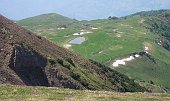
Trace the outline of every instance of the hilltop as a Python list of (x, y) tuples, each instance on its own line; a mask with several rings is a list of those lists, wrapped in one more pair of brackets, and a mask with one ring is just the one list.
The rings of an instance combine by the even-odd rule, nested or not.
[[(44, 26), (49, 27), (49, 28), (53, 26), (54, 27), (60, 27), (65, 24), (69, 24), (74, 22), (77, 20), (71, 19), (70, 18), (54, 13), (47, 13), (49, 14), (44, 14), (33, 17), (32, 17), (25, 19), (19, 21), (19, 23), (23, 25), (24, 27), (32, 29), (30, 28), (33, 28), (35, 26), (40, 27)], [(61, 26), (58, 26), (59, 25)]]
[[(170, 22), (169, 18), (170, 12), (169, 10), (157, 10), (155, 11), (144, 11), (137, 13), (124, 17), (113, 19), (103, 19), (88, 21), (79, 21), (69, 24), (65, 24), (67, 27), (64, 29), (60, 29), (53, 27), (49, 27), (39, 28), (35, 25), (31, 27), (35, 28), (37, 29), (29, 29), (35, 32), (39, 35), (44, 37), (59, 45), (77, 53), (85, 57), (96, 61), (106, 65), (113, 69), (122, 73), (133, 79), (137, 80), (137, 82), (142, 83), (147, 83), (156, 85), (160, 88), (169, 89), (170, 87), (169, 77), (170, 75), (169, 69), (170, 65), (169, 58), (170, 60), (170, 45), (169, 36)], [(22, 25), (20, 21), (18, 23)]]
[(72, 53), (72, 52), (53, 43), (40, 36), (38, 36), (30, 31), (18, 25), (12, 21), (6, 18), (1, 15), (0, 18), (0, 41), (1, 39), (0, 48), (0, 76), (0, 84), (8, 84), (19, 85), (36, 86), (59, 87), (75, 89), (104, 90), (126, 92), (134, 92), (139, 91), (137, 92), (149, 91), (138, 84), (133, 81), (135, 80), (130, 79), (126, 76), (103, 65), (97, 62), (83, 58), (82, 56)]

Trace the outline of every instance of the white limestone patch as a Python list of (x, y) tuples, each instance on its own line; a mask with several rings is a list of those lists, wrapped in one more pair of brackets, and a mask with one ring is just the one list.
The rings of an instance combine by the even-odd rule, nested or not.
[(66, 28), (62, 27), (60, 28), (58, 28), (56, 29), (63, 30)]
[(145, 46), (145, 51), (148, 51), (149, 49), (149, 47)]
[(135, 54), (136, 59), (137, 58), (141, 56), (139, 54)]
[(91, 33), (93, 32), (85, 31), (87, 32), (81, 32), (75, 33), (72, 35), (77, 36), (87, 34)]
[(158, 42), (157, 44), (161, 46), (162, 44)]
[(67, 44), (65, 44), (64, 46), (65, 48), (69, 48), (73, 45)]
[(125, 65), (126, 63), (122, 60), (117, 60), (113, 63), (113, 67), (118, 67), (120, 65)]
[(97, 30), (99, 28), (93, 27), (90, 29)]
[(130, 56), (130, 57), (122, 59), (122, 60), (126, 62), (127, 61), (131, 61), (136, 58), (132, 57), (134, 56)]
[(144, 48), (144, 52), (147, 54), (149, 54), (148, 50), (149, 52), (149, 47), (145, 46)]
[(93, 33), (91, 32), (87, 32), (89, 31), (85, 32), (86, 34)]
[(112, 63), (113, 67), (118, 67), (120, 65), (126, 65), (126, 61), (127, 62), (134, 60), (136, 56), (134, 57), (135, 56), (130, 56), (130, 57), (119, 60), (116, 60), (113, 64)]
[(156, 43), (161, 46), (162, 45), (162, 41), (160, 41), (158, 42)]
[[(152, 49), (152, 44), (145, 42), (143, 47), (144, 53), (145, 51), (148, 55), (151, 51), (152, 53), (153, 47)], [(159, 42), (158, 40), (156, 43)]]
[(130, 56), (127, 58), (120, 59), (115, 61), (116, 62), (113, 62), (112, 66), (115, 67), (117, 67), (121, 65), (126, 65), (126, 62), (130, 62), (131, 61), (136, 59), (134, 58), (139, 58), (141, 56), (138, 54), (134, 54), (136, 55)]
[(97, 53), (99, 53), (100, 54), (104, 52), (102, 51), (101, 51)]
[(86, 31), (82, 29), (83, 30), (79, 30), (82, 32)]
[(119, 34), (115, 35), (119, 38), (122, 36)]
[(81, 33), (75, 33), (72, 35), (76, 36), (86, 34), (83, 32), (79, 32)]

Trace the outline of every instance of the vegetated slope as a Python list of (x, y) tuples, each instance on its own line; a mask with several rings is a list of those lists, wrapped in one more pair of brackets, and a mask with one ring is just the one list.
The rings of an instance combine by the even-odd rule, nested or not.
[[(118, 53), (120, 56), (120, 58), (115, 58), (115, 60), (129, 56), (134, 51), (138, 52), (136, 45), (145, 47), (145, 46), (149, 47), (149, 55), (147, 56), (142, 56), (139, 58), (130, 62), (127, 62), (125, 66), (120, 66), (114, 69), (142, 83), (154, 85), (158, 85), (155, 90), (152, 91), (156, 92), (160, 90), (161, 88), (163, 92), (166, 92), (170, 87), (169, 77), (170, 75), (170, 63), (169, 61), (170, 57), (169, 46), (170, 48), (169, 35), (170, 30), (169, 32), (170, 26), (169, 28), (170, 22), (169, 18), (170, 13), (168, 10), (162, 11), (163, 10), (159, 11), (155, 11), (156, 12), (158, 13), (150, 14), (151, 13), (155, 12), (154, 11), (150, 12), (146, 12), (151, 15), (146, 16), (148, 15), (142, 16), (144, 15), (138, 16), (132, 16), (128, 18), (122, 20), (121, 22), (126, 22), (126, 25), (130, 25), (134, 24), (133, 28), (128, 28), (125, 33), (128, 34), (129, 32), (132, 33), (126, 36), (126, 38), (118, 45), (123, 45), (121, 44), (127, 45), (128, 48), (123, 48), (124, 49), (124, 53), (129, 53), (129, 55), (124, 55), (123, 57), (121, 52), (120, 54), (120, 51), (114, 53)], [(128, 49), (131, 48), (131, 52), (127, 52), (127, 49)], [(141, 35), (138, 33), (144, 33), (147, 35)], [(131, 32), (136, 29), (136, 33)], [(126, 42), (128, 43), (123, 43), (124, 40), (128, 41)], [(127, 37), (132, 38), (128, 40), (127, 39), (127, 38)], [(140, 28), (136, 27), (140, 25), (141, 25)], [(111, 69), (112, 67), (112, 61), (111, 63)], [(141, 42), (142, 43), (144, 44), (142, 46)], [(134, 20), (137, 19), (139, 20)], [(124, 27), (119, 27), (122, 28)], [(133, 42), (135, 43), (130, 43)]]
[[(147, 82), (146, 81), (160, 86), (163, 87), (163, 86), (169, 89), (170, 89), (170, 85), (169, 78), (168, 78), (170, 75), (170, 61), (169, 63), (170, 55), (170, 51), (169, 53), (170, 47), (170, 42), (169, 38), (170, 32), (170, 11), (166, 10), (161, 10), (159, 11), (145, 12), (145, 14), (144, 15), (139, 13), (137, 14), (140, 15), (142, 19), (144, 19), (146, 20), (142, 23), (145, 23), (145, 27), (151, 31), (153, 35), (154, 34), (159, 36), (159, 37), (154, 39), (151, 44), (152, 44), (152, 47), (150, 53), (151, 54), (153, 59), (154, 59), (154, 62), (151, 60), (145, 57), (145, 58), (138, 59), (138, 60), (125, 66), (121, 66), (124, 67), (116, 69), (122, 73), (126, 73), (129, 76), (135, 79), (140, 80), (143, 82)], [(151, 13), (153, 14), (150, 14)], [(146, 65), (143, 65), (144, 64)]]
[(134, 79), (139, 81), (141, 84), (146, 83), (146, 84), (150, 84), (150, 86), (144, 86), (149, 89), (153, 85), (157, 85), (157, 87), (152, 89), (154, 93), (155, 92), (167, 92), (167, 89), (169, 89), (170, 82), (169, 81), (170, 72), (168, 71), (170, 71), (169, 64), (167, 64), (163, 62), (156, 59), (155, 58), (153, 63), (152, 59), (151, 61), (147, 56), (143, 56), (145, 57), (142, 57), (138, 59), (133, 61), (134, 62), (129, 63), (125, 66), (121, 66), (118, 68), (116, 68), (116, 70)]
[[(47, 30), (39, 32), (36, 30), (31, 30), (39, 33), (38, 34), (49, 39), (50, 40), (63, 46), (69, 44), (69, 41), (73, 39), (79, 37), (83, 37), (87, 39), (81, 44), (77, 45), (75, 44), (71, 44), (72, 46), (68, 48), (83, 56), (94, 60), (102, 63), (118, 71), (126, 74), (130, 77), (138, 81), (141, 81), (147, 83), (151, 83), (163, 87), (170, 88), (170, 83), (168, 78), (170, 73), (169, 69), (170, 65), (169, 58), (170, 60), (169, 43), (167, 36), (169, 31), (168, 16), (165, 20), (165, 17), (161, 17), (164, 13), (168, 14), (169, 10), (160, 10), (156, 11), (142, 12), (126, 17), (124, 17), (117, 19), (108, 19), (88, 21), (79, 21), (73, 24), (68, 25), (66, 29), (62, 30), (54, 29), (53, 31)], [(112, 67), (113, 62), (120, 59), (128, 57), (132, 54), (144, 51), (145, 47), (149, 48), (148, 52), (149, 56), (140, 56), (140, 58), (135, 58), (135, 61), (127, 62), (125, 66), (119, 66), (117, 69)], [(91, 32), (91, 33), (75, 36), (73, 34), (79, 32)], [(98, 28), (93, 30), (93, 27)], [(159, 26), (165, 26), (162, 28)], [(131, 69), (135, 67), (137, 69)], [(37, 27), (36, 25), (33, 27)], [(157, 30), (161, 29), (161, 31)]]
[(146, 17), (152, 17), (150, 16), (154, 17), (152, 16), (157, 16), (169, 11), (170, 10), (153, 10), (149, 11), (145, 11), (139, 12), (125, 17), (139, 16)]
[(9, 20), (1, 15), (0, 18), (0, 42), (1, 40), (0, 47), (0, 83), (2, 84), (7, 83), (17, 85), (41, 86), (47, 86), (62, 87), (76, 89), (105, 90), (120, 91), (124, 92), (127, 91), (131, 92), (138, 91), (146, 91), (146, 89), (140, 86), (131, 79), (126, 76), (115, 71), (96, 62), (93, 62), (89, 60), (75, 54), (68, 50), (58, 46), (35, 34), (25, 29)]
[(38, 27), (46, 26), (47, 27), (58, 27), (59, 24), (60, 26), (64, 24), (74, 23), (72, 22), (77, 21), (72, 19), (71, 19), (67, 17), (65, 17), (61, 15), (54, 13), (50, 13), (48, 14), (44, 14), (33, 17), (27, 18), (19, 21), (18, 23), (22, 24), (23, 26), (27, 28), (31, 28), (36, 25)]
[(55, 88), (37, 87), (22, 87), (24, 86), (19, 87), (17, 86), (1, 85), (0, 88), (0, 100), (3, 101), (9, 101), (13, 100), (18, 101), (28, 100), (45, 101), (83, 101), (169, 101), (170, 99), (170, 94), (168, 93), (120, 93), (116, 92), (100, 91), (79, 90), (75, 90), (59, 88)]
[[(145, 23), (146, 23), (150, 26), (147, 26), (148, 29), (150, 29), (150, 31), (161, 36), (160, 39), (161, 40), (163, 44), (162, 45), (165, 49), (170, 50), (170, 41), (169, 43), (170, 39), (170, 11), (165, 11), (167, 12), (164, 12), (160, 14), (156, 15), (158, 16), (153, 16), (149, 18), (148, 17)], [(164, 37), (166, 39), (163, 39)], [(163, 38), (161, 38), (162, 36)]]

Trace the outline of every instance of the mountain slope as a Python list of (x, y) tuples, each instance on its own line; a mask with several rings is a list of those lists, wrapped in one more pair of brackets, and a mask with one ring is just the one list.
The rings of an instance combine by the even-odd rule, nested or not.
[(48, 41), (44, 38), (40, 37), (16, 24), (4, 17), (0, 15), (0, 41), (1, 39), (0, 47), (1, 51), (0, 52), (0, 72), (1, 70), (0, 82), (1, 84), (8, 83), (18, 85), (41, 86), (51, 86), (78, 89), (106, 90), (121, 91), (123, 92), (128, 91), (134, 92), (135, 91), (146, 91), (146, 89), (140, 86), (132, 80), (128, 78), (128, 77), (117, 72), (96, 62), (95, 63), (78, 55), (75, 54), (68, 50), (58, 46)]

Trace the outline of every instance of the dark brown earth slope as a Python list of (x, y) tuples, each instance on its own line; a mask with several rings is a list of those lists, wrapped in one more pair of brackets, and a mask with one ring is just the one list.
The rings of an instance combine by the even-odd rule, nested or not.
[(146, 91), (146, 89), (140, 86), (132, 80), (128, 78), (128, 77), (106, 67), (98, 63), (84, 58), (76, 54), (75, 54), (68, 50), (58, 46), (43, 38), (27, 30), (1, 15), (0, 18), (0, 84), (26, 85), (31, 86), (43, 86), (58, 87), (62, 87), (76, 89), (81, 89), (102, 90), (123, 91), (128, 91), (132, 92), (137, 91)]

